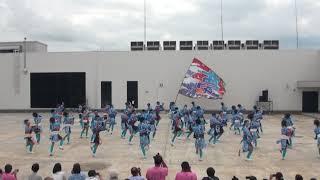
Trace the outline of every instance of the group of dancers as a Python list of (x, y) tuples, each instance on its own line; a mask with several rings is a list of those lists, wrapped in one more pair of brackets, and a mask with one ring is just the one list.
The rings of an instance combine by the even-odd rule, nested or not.
[[(252, 160), (252, 155), (253, 151), (258, 145), (258, 140), (263, 132), (262, 124), (263, 116), (263, 111), (256, 106), (254, 106), (252, 111), (248, 111), (240, 104), (228, 108), (222, 101), (220, 113), (212, 113), (207, 122), (204, 109), (192, 102), (190, 108), (185, 104), (181, 109), (173, 101), (169, 105), (170, 128), (172, 132), (171, 145), (174, 146), (176, 139), (190, 140), (191, 134), (194, 139), (196, 152), (199, 156), (199, 160), (203, 161), (204, 151), (208, 144), (217, 144), (224, 132), (224, 128), (230, 123), (229, 128), (236, 135), (242, 136), (240, 143), (242, 146), (239, 150), (239, 157), (241, 152), (246, 153), (246, 160)], [(144, 160), (147, 156), (147, 152), (151, 145), (152, 140), (155, 139), (159, 123), (161, 119), (160, 112), (164, 111), (164, 103), (156, 102), (154, 109), (149, 102), (144, 110), (137, 112), (131, 103), (125, 103), (125, 107), (120, 117), (121, 131), (121, 138), (126, 139), (127, 132), (129, 131), (128, 144), (133, 145), (132, 141), (135, 136), (139, 135), (141, 153)], [(80, 138), (88, 138), (89, 129), (91, 130), (90, 147), (93, 157), (95, 157), (98, 148), (101, 143), (100, 133), (104, 131), (112, 135), (116, 124), (116, 117), (118, 113), (112, 105), (108, 105), (100, 111), (91, 111), (88, 107), (79, 105), (77, 112), (79, 116), (79, 121), (81, 129), (80, 134)], [(50, 142), (49, 155), (53, 157), (55, 144), (59, 144), (59, 149), (62, 150), (65, 143), (70, 144), (72, 129), (76, 119), (72, 112), (66, 111), (63, 103), (51, 110), (51, 115), (49, 120)], [(35, 144), (40, 144), (41, 140), (42, 126), (43, 116), (37, 113), (32, 113), (33, 120), (24, 119), (26, 147), (28, 153), (33, 153), (33, 148)], [(288, 113), (284, 115), (281, 124), (281, 136), (277, 142), (280, 146), (281, 157), (284, 160), (287, 154), (287, 149), (293, 147), (293, 139), (296, 129), (292, 115)], [(317, 142), (319, 154), (320, 156), (320, 121), (315, 119), (314, 123), (315, 127), (314, 131)], [(208, 136), (207, 141), (205, 137), (206, 133)], [(210, 127), (206, 130), (206, 124)]]

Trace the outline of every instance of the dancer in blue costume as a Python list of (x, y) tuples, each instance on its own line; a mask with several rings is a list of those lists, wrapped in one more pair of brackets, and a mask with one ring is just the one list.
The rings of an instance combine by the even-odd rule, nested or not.
[(132, 145), (132, 140), (134, 136), (138, 131), (138, 127), (135, 125), (137, 121), (137, 118), (135, 110), (134, 109), (129, 117), (128, 122), (128, 127), (130, 134), (129, 140), (128, 143), (130, 145)]
[(155, 108), (156, 120), (156, 126), (158, 126), (161, 119), (160, 112), (163, 111), (164, 111), (164, 106), (163, 108), (164, 104), (165, 103), (160, 104), (159, 100), (158, 102), (157, 100)]
[(282, 157), (282, 160), (285, 160), (287, 152), (287, 150), (289, 146), (289, 139), (290, 131), (287, 127), (287, 124), (285, 120), (282, 120), (281, 123), (282, 128), (281, 129), (281, 135), (280, 140), (277, 141), (277, 144), (280, 144), (281, 146), (280, 152)]
[(293, 122), (293, 118), (291, 114), (290, 113), (286, 113), (284, 116), (283, 121), (285, 121), (286, 125), (286, 126), (288, 129), (290, 135), (289, 136), (289, 148), (292, 148), (293, 144), (293, 140), (292, 140), (295, 134), (295, 131), (296, 129)]
[(317, 118), (316, 120), (314, 120), (315, 129), (314, 130), (315, 136), (315, 140), (317, 140), (317, 146), (319, 154), (319, 158), (320, 156), (320, 122)]
[(203, 150), (206, 146), (204, 136), (205, 131), (205, 127), (199, 117), (196, 121), (196, 124), (193, 128), (194, 135), (195, 141), (196, 154), (199, 154), (199, 161), (202, 161), (203, 159)]
[(212, 116), (210, 120), (210, 129), (208, 133), (211, 136), (208, 142), (210, 144), (213, 139), (213, 144), (216, 144), (219, 139), (223, 133), (223, 125), (221, 121), (220, 122), (218, 115), (217, 117), (216, 113), (212, 113)]
[(85, 110), (82, 114), (82, 129), (80, 135), (80, 139), (81, 137), (82, 139), (84, 132), (87, 139), (88, 137), (88, 132), (90, 124), (90, 120), (89, 113), (88, 114)]
[(40, 144), (41, 135), (42, 131), (42, 128), (41, 123), (43, 118), (42, 117), (42, 116), (35, 112), (33, 112), (32, 117), (33, 115), (34, 123), (34, 131), (36, 136), (36, 140), (37, 144)]
[(66, 138), (67, 140), (67, 144), (70, 144), (70, 140), (72, 131), (71, 132), (72, 128), (72, 127), (74, 123), (74, 117), (70, 116), (68, 112), (64, 112), (63, 123), (63, 130), (65, 134), (64, 138), (63, 136), (63, 140), (64, 142)]
[(116, 123), (115, 119), (117, 114), (117, 112), (114, 108), (113, 105), (110, 105), (110, 108), (108, 110), (109, 122), (109, 126), (108, 131), (110, 131), (110, 134), (113, 134), (114, 126)]
[(95, 135), (93, 141), (91, 143), (91, 147), (90, 147), (92, 152), (92, 156), (95, 157), (96, 157), (96, 152), (98, 148), (98, 146), (102, 144), (102, 142), (100, 136), (100, 131), (98, 130)]
[(61, 135), (60, 134), (61, 127), (61, 123), (59, 119), (54, 119), (56, 118), (52, 117), (50, 119), (50, 127), (49, 125), (50, 133), (50, 139), (51, 143), (49, 151), (51, 157), (52, 155), (53, 157), (53, 152), (55, 143), (59, 142), (60, 140), (60, 144), (59, 149), (63, 150), (63, 146), (62, 148), (63, 143), (63, 139)]
[(249, 130), (250, 124), (248, 120), (245, 120), (244, 123), (243, 130), (242, 128), (243, 134), (243, 135), (241, 143), (243, 144), (242, 147), (242, 151), (245, 152), (243, 153), (248, 152), (246, 157), (246, 161), (247, 160), (251, 161), (253, 159), (251, 158), (253, 151), (253, 147), (252, 142), (253, 138)]
[(35, 143), (36, 145), (36, 140), (34, 138), (33, 131), (34, 133), (33, 129), (34, 131), (34, 125), (33, 127), (28, 119), (26, 119), (25, 121), (24, 119), (25, 130), (25, 134), (24, 138), (26, 141), (26, 145), (27, 153), (33, 153), (33, 147)]
[(143, 155), (143, 159), (146, 159), (146, 150), (150, 143), (149, 136), (151, 130), (150, 126), (147, 122), (147, 120), (145, 120), (143, 116), (139, 116), (139, 120), (140, 122), (138, 126), (139, 131), (140, 143), (140, 148)]

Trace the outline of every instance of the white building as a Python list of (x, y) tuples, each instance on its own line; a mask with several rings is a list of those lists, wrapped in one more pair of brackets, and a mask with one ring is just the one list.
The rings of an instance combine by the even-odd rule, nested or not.
[[(1, 73), (0, 80), (1, 85), (0, 92), (0, 110), (8, 110), (52, 107), (56, 103), (63, 101), (67, 104), (88, 103), (89, 107), (99, 108), (107, 102), (112, 104), (118, 109), (123, 109), (125, 101), (134, 99), (139, 109), (143, 109), (148, 102), (153, 104), (158, 100), (167, 104), (175, 99), (182, 80), (193, 58), (197, 57), (214, 70), (226, 83), (226, 93), (223, 100), (228, 106), (240, 103), (250, 110), (258, 101), (263, 89), (269, 91), (269, 100), (273, 102), (273, 111), (318, 111), (320, 107), (318, 97), (320, 85), (320, 75), (319, 71), (320, 63), (320, 51), (313, 50), (189, 50), (187, 51), (146, 51), (100, 52), (33, 52), (27, 53), (26, 72), (22, 66), (24, 60), (23, 53), (12, 53), (0, 54), (0, 69)], [(216, 110), (220, 108), (220, 100), (192, 99), (179, 95), (177, 103), (181, 105), (194, 101), (208, 110)]]

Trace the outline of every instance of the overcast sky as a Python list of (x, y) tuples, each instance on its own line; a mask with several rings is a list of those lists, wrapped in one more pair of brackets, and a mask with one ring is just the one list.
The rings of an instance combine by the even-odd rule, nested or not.
[[(130, 41), (136, 41), (143, 40), (143, 0), (0, 0), (0, 41), (19, 41), (26, 37), (30, 40), (36, 40), (48, 44), (49, 51), (128, 50)], [(262, 40), (267, 39), (279, 39), (281, 48), (296, 48), (296, 41), (294, 0), (223, 0), (224, 40), (237, 39), (241, 40), (252, 39)], [(210, 40), (221, 39), (220, 16), (220, 0), (147, 0), (147, 40)], [(298, 19), (300, 38), (300, 48), (320, 48), (320, 0), (297, 0), (298, 6)]]

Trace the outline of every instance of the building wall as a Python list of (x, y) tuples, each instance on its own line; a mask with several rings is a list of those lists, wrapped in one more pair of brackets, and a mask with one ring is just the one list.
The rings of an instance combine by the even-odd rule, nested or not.
[[(101, 81), (112, 81), (112, 100), (116, 108), (123, 108), (126, 97), (126, 81), (139, 81), (139, 108), (143, 108), (148, 102), (153, 103), (158, 100), (167, 103), (174, 100), (176, 96), (185, 73), (193, 58), (197, 57), (214, 70), (227, 84), (226, 88), (227, 92), (223, 100), (228, 105), (241, 103), (246, 107), (251, 109), (263, 89), (269, 89), (269, 97), (273, 102), (275, 110), (289, 110), (302, 111), (302, 90), (296, 88), (297, 81), (307, 80), (315, 81), (320, 79), (320, 74), (318, 70), (320, 66), (320, 52), (312, 50), (279, 50), (275, 51), (161, 51), (129, 52), (75, 52), (53, 53), (27, 53), (27, 60), (28, 74), (23, 74), (23, 55), (0, 54), (0, 69), (2, 73), (0, 80), (2, 86), (0, 90), (0, 109), (23, 109), (30, 108), (30, 72), (86, 72), (86, 93), (88, 104), (92, 107), (97, 108), (101, 107)], [(201, 99), (195, 100), (179, 95), (177, 103), (181, 105), (194, 101), (209, 110), (219, 109), (220, 101), (216, 100)], [(160, 89), (159, 83), (165, 85)]]

